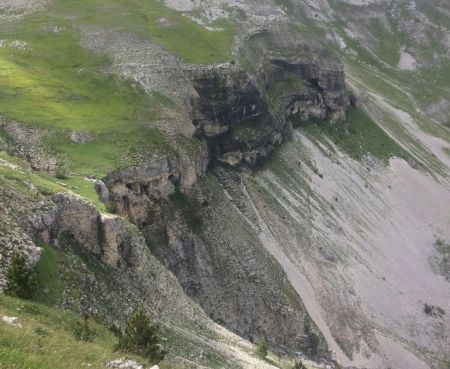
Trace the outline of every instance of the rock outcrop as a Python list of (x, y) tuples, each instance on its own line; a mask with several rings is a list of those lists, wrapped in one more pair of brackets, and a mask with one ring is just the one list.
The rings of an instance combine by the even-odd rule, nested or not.
[(189, 193), (194, 190), (199, 177), (205, 174), (208, 163), (207, 151), (202, 148), (189, 156), (180, 156), (176, 155), (158, 156), (148, 159), (146, 163), (140, 167), (134, 167), (116, 171), (111, 173), (102, 179), (102, 183), (98, 183), (96, 187), (100, 195), (107, 196), (107, 203), (115, 213), (125, 216), (133, 223), (139, 226), (147, 226), (161, 221), (161, 202), (167, 200), (169, 196), (174, 193), (177, 187), (183, 192)]
[(38, 202), (23, 202), (19, 200), (25, 198), (24, 193), (34, 196), (33, 192), (28, 189), (22, 189), (17, 186), (10, 186), (0, 175), (0, 293), (5, 286), (6, 282), (5, 276), (11, 262), (12, 258), (15, 254), (21, 254), (25, 257), (29, 265), (34, 265), (39, 259), (41, 253), (41, 249), (35, 245), (32, 239), (33, 234), (30, 232), (24, 232), (24, 229), (31, 230), (33, 225), (28, 221), (29, 215), (39, 211), (42, 204)]
[[(207, 162), (206, 152), (198, 161), (186, 162), (178, 158), (156, 158), (141, 168), (132, 168), (112, 173), (106, 177), (96, 186), (108, 195), (108, 206), (138, 226), (160, 261), (174, 273), (187, 294), (197, 302), (216, 321), (238, 334), (255, 341), (266, 337), (271, 345), (292, 350), (300, 349), (306, 352), (311, 349), (312, 333), (320, 338), (320, 333), (312, 328), (310, 332), (305, 332), (305, 321), (309, 319), (306, 310), (281, 271), (272, 263), (270, 255), (261, 252), (261, 248), (245, 218), (224, 219), (224, 214), (233, 214), (231, 205), (211, 174), (205, 174)], [(92, 252), (104, 260), (116, 260), (117, 242), (105, 242), (102, 251), (94, 248)], [(326, 354), (326, 345), (320, 339), (315, 343), (317, 352)], [(194, 227), (191, 218), (196, 214), (200, 215), (201, 223)], [(82, 233), (77, 238), (84, 240), (85, 246), (93, 242)], [(245, 240), (237, 242), (236, 233), (242, 234)], [(93, 217), (88, 211), (86, 218)], [(94, 223), (100, 220), (90, 219)]]
[(191, 100), (193, 114), (192, 121), (196, 129), (196, 135), (207, 142), (212, 160), (235, 167), (242, 165), (253, 167), (269, 155), (274, 148), (283, 142), (290, 132), (291, 124), (295, 125), (313, 119), (327, 120), (332, 124), (343, 124), (346, 119), (346, 114), (351, 102), (351, 97), (346, 88), (343, 67), (337, 60), (330, 57), (318, 58), (300, 48), (292, 57), (272, 56), (263, 59), (254, 77), (236, 65), (224, 65), (198, 70), (193, 79), (193, 84), (198, 96)]
[(51, 199), (54, 205), (50, 211), (42, 213), (34, 219), (36, 231), (45, 242), (58, 246), (61, 239), (69, 238), (74, 243), (90, 254), (95, 256), (105, 264), (113, 268), (122, 269), (135, 269), (139, 267), (143, 251), (146, 247), (145, 241), (137, 228), (121, 217), (109, 214), (102, 214), (90, 203), (75, 195), (64, 193), (56, 193)]
[[(299, 54), (295, 57), (270, 57), (262, 61), (254, 76), (237, 65), (230, 64), (201, 68), (193, 72), (192, 83), (197, 95), (190, 100), (192, 119), (199, 145), (192, 150), (175, 147), (149, 157), (140, 156), (135, 165), (112, 172), (94, 184), (100, 198), (115, 215), (101, 214), (93, 205), (74, 195), (59, 193), (52, 196), (48, 208), (33, 213), (32, 233), (46, 242), (61, 247), (68, 243), (98, 260), (116, 273), (128, 273), (130, 278), (140, 279), (138, 285), (150, 290), (148, 278), (150, 258), (147, 244), (151, 245), (155, 255), (177, 278), (187, 295), (198, 303), (213, 319), (232, 331), (253, 341), (267, 338), (272, 347), (327, 355), (326, 344), (282, 270), (265, 250), (258, 237), (258, 231), (249, 223), (246, 212), (235, 212), (236, 203), (230, 200), (232, 196), (246, 196), (238, 174), (234, 177), (233, 190), (227, 189), (212, 175), (206, 173), (208, 165), (219, 163), (226, 167), (255, 167), (289, 136), (292, 124), (313, 119), (323, 119), (335, 123), (343, 123), (350, 102), (341, 66), (333, 62), (322, 61)], [(81, 144), (90, 138), (74, 132), (70, 139)], [(53, 168), (41, 168), (32, 163), (33, 168), (49, 171)], [(30, 160), (28, 151), (21, 154)], [(7, 136), (15, 136), (12, 130)]]
[(312, 119), (326, 120), (333, 124), (345, 123), (346, 113), (350, 105), (350, 98), (345, 85), (345, 77), (342, 65), (334, 59), (319, 59), (315, 57), (305, 57), (300, 54), (298, 57), (286, 58), (272, 58), (265, 61), (262, 73), (266, 91), (274, 99), (281, 99), (283, 106), (285, 119), (294, 124), (305, 122)]
[[(208, 165), (217, 163), (229, 167), (247, 166), (253, 168), (290, 134), (291, 124), (312, 119), (323, 119), (335, 123), (343, 123), (350, 100), (346, 89), (342, 67), (338, 64), (299, 56), (295, 59), (270, 58), (264, 61), (263, 66), (255, 77), (234, 64), (197, 69), (192, 80), (197, 96), (191, 100), (192, 118), (196, 136), (206, 143), (207, 149), (185, 156), (170, 154), (159, 155), (143, 160), (142, 165), (112, 172), (96, 184), (97, 193), (112, 211), (125, 217), (140, 228), (149, 243), (154, 245), (154, 253), (177, 277), (187, 294), (200, 304), (214, 320), (240, 335), (255, 341), (266, 337), (271, 345), (294, 350), (326, 352), (326, 345), (315, 328), (311, 325), (305, 308), (285, 277), (272, 263), (270, 255), (263, 253), (253, 229), (246, 223), (246, 219), (228, 219), (226, 215), (234, 213), (232, 207), (218, 184), (206, 171)], [(192, 217), (198, 213), (202, 226), (192, 227)], [(234, 190), (243, 192), (237, 174)], [(304, 329), (306, 325), (311, 326), (308, 332)], [(182, 209), (188, 204), (189, 210)]]
[(268, 155), (275, 147), (281, 143), (286, 132), (284, 122), (277, 121), (270, 111), (257, 86), (256, 79), (251, 77), (243, 69), (230, 65), (208, 69), (202, 72), (193, 79), (194, 87), (199, 96), (192, 101), (193, 109), (193, 123), (196, 128), (196, 135), (206, 140), (213, 160), (235, 166), (242, 164), (253, 166)]
[(41, 249), (35, 245), (29, 236), (23, 232), (23, 230), (15, 224), (6, 216), (0, 213), (0, 293), (1, 293), (6, 284), (6, 274), (14, 255), (19, 254), (25, 256), (28, 265), (33, 266), (38, 261), (41, 254)]
[(9, 139), (4, 141), (0, 137), (0, 149), (14, 155), (26, 160), (33, 169), (54, 175), (62, 171), (66, 163), (63, 158), (57, 157), (48, 151), (48, 150), (43, 144), (43, 140), (50, 135), (49, 131), (44, 130), (31, 126), (24, 125), (6, 118), (0, 115), (0, 134), (2, 130)]

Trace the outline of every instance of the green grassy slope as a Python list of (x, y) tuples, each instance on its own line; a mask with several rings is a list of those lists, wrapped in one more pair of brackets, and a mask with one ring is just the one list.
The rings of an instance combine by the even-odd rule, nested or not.
[(0, 152), (0, 183), (7, 183), (12, 186), (19, 187), (25, 191), (29, 191), (29, 184), (35, 186), (42, 195), (50, 195), (59, 192), (64, 192), (71, 191), (76, 193), (85, 198), (95, 205), (101, 211), (106, 211), (105, 205), (99, 200), (91, 182), (77, 176), (60, 179), (54, 177), (43, 173), (35, 172), (25, 168), (24, 163), (20, 160), (10, 156), (4, 152)]
[(7, 324), (0, 320), (0, 369), (68, 369), (91, 368), (96, 369), (105, 368), (105, 363), (114, 359), (124, 357), (123, 353), (113, 352), (116, 340), (112, 332), (94, 322), (90, 322), (90, 327), (96, 336), (92, 342), (83, 342), (76, 339), (74, 332), (81, 322), (80, 318), (71, 312), (53, 309), (37, 303), (26, 302), (22, 300), (0, 295), (0, 315), (18, 317), (18, 322), (22, 327)]
[(370, 154), (388, 164), (389, 160), (392, 156), (397, 156), (406, 159), (411, 156), (400, 146), (370, 118), (368, 114), (360, 109), (352, 108), (348, 113), (347, 128), (345, 131), (340, 127), (336, 127), (325, 122), (310, 122), (303, 126), (301, 129), (316, 138), (327, 137), (338, 147), (352, 158), (356, 160), (361, 160), (366, 155)]
[[(222, 20), (209, 25), (214, 31), (209, 30), (197, 24), (187, 16), (166, 7), (157, 1), (131, 0), (126, 1), (108, 0), (89, 0), (81, 4), (67, 0), (55, 0), (40, 12), (0, 24), (0, 32), (3, 45), (0, 49), (0, 115), (41, 130), (47, 130), (51, 132), (43, 143), (54, 155), (65, 159), (68, 164), (64, 171), (73, 173), (75, 177), (62, 180), (77, 193), (92, 199), (91, 185), (81, 178), (87, 175), (101, 177), (124, 164), (135, 152), (150, 152), (174, 149), (160, 131), (151, 124), (160, 118), (159, 113), (169, 99), (158, 93), (148, 94), (135, 84), (102, 72), (110, 65), (110, 60), (105, 55), (95, 55), (80, 47), (80, 27), (90, 25), (117, 29), (158, 42), (188, 62), (202, 64), (224, 61), (228, 59), (234, 32), (234, 25)], [(88, 133), (91, 137), (89, 142), (82, 144), (72, 142), (68, 136), (72, 131)]]
[(206, 64), (224, 61), (229, 57), (231, 45), (235, 29), (232, 24), (224, 20), (219, 20), (207, 25), (215, 30), (209, 30), (199, 25), (188, 17), (196, 14), (185, 13), (187, 16), (166, 7), (156, 0), (88, 0), (83, 2), (83, 7), (76, 2), (69, 0), (58, 0), (53, 3), (56, 14), (69, 15), (78, 24), (91, 24), (109, 27), (120, 28), (143, 36), (155, 39), (164, 45), (171, 51), (188, 62), (196, 64)]

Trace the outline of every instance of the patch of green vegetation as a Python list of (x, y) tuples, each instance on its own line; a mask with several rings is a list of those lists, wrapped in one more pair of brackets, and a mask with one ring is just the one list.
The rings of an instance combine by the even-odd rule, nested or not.
[(419, 72), (422, 77), (426, 80), (432, 83), (434, 87), (439, 89), (446, 88), (448, 93), (445, 95), (450, 95), (450, 60), (446, 59), (441, 62), (438, 66), (433, 66), (431, 65), (421, 69)]
[[(77, 340), (74, 334), (77, 326), (82, 323), (80, 318), (71, 312), (53, 309), (36, 303), (31, 303), (18, 299), (0, 295), (0, 314), (2, 315), (18, 317), (18, 321), (23, 327), (6, 324), (0, 321), (0, 369), (75, 369), (89, 367), (95, 369), (104, 369), (106, 362), (123, 357), (123, 353), (114, 352), (116, 340), (112, 332), (101, 325), (94, 322), (89, 322), (90, 329), (95, 333), (95, 339), (91, 342)], [(142, 360), (134, 355), (133, 359)]]
[(11, 296), (29, 300), (32, 298), (37, 286), (37, 276), (33, 267), (28, 265), (26, 257), (21, 254), (17, 253), (12, 256), (10, 265), (5, 274), (6, 280), (6, 284), (4, 290), (5, 294)]
[(116, 28), (119, 27), (145, 37), (150, 37), (157, 40), (171, 51), (188, 62), (196, 64), (206, 64), (225, 61), (230, 57), (231, 45), (235, 31), (234, 25), (226, 20), (218, 20), (207, 25), (215, 30), (209, 30), (178, 12), (168, 8), (160, 2), (153, 0), (85, 0), (82, 7), (70, 0), (56, 0), (53, 7), (60, 15), (73, 17), (78, 24), (90, 24)]
[(49, 305), (56, 305), (62, 293), (62, 287), (60, 283), (58, 268), (59, 268), (60, 254), (62, 252), (57, 249), (42, 242), (37, 243), (42, 249), (42, 253), (40, 258), (35, 267), (36, 275), (37, 273), (38, 286), (34, 298), (35, 301)]
[(11, 30), (2, 30), (2, 37), (6, 40), (20, 40), (28, 44), (24, 49), (9, 47), (0, 47), (0, 88), (2, 92), (0, 99), (0, 112), (13, 119), (23, 122), (34, 123), (50, 128), (100, 132), (108, 129), (131, 124), (142, 114), (146, 112), (149, 100), (143, 92), (126, 82), (105, 74), (96, 73), (95, 70), (106, 65), (109, 61), (106, 57), (93, 55), (79, 46), (79, 38), (77, 32), (72, 29), (71, 25), (58, 19), (58, 24), (66, 28), (59, 32), (45, 32), (41, 29), (50, 19), (43, 16), (29, 19), (18, 27)]
[(126, 352), (131, 352), (140, 355), (148, 360), (148, 364), (156, 364), (163, 360), (167, 352), (161, 347), (159, 334), (160, 330), (159, 326), (154, 324), (142, 308), (136, 311), (129, 319), (123, 331), (118, 328), (114, 329), (115, 333), (118, 338), (118, 345), (117, 347)]
[(94, 205), (99, 210), (105, 212), (107, 210), (104, 204), (100, 201), (94, 188), (94, 184), (90, 181), (78, 176), (69, 177), (62, 179), (56, 179), (48, 175), (40, 174), (38, 177), (47, 179), (50, 182), (54, 183), (59, 186), (58, 188), (60, 193), (61, 184), (67, 185), (64, 187), (65, 191), (71, 191), (81, 196), (86, 199)]
[(368, 24), (368, 29), (377, 41), (376, 49), (376, 53), (379, 58), (392, 66), (396, 66), (398, 63), (400, 55), (400, 46), (395, 32), (388, 31), (385, 27), (377, 18), (371, 20)]
[[(97, 71), (109, 64), (107, 57), (92, 55), (79, 46), (79, 36), (68, 21), (43, 15), (38, 15), (27, 19), (18, 25), (0, 27), (4, 40), (20, 39), (28, 45), (23, 49), (8, 47), (0, 48), (0, 113), (12, 119), (28, 124), (33, 124), (38, 129), (51, 129), (54, 133), (45, 142), (49, 149), (68, 158), (70, 169), (78, 175), (103, 175), (120, 166), (120, 158), (125, 156), (130, 148), (149, 147), (156, 150), (163, 147), (166, 143), (160, 131), (142, 123), (151, 121), (156, 118), (159, 107), (171, 103), (169, 99), (160, 94), (150, 96), (134, 84)], [(87, 132), (93, 136), (92, 140), (83, 144), (74, 143), (69, 138), (70, 131)], [(58, 25), (61, 30), (57, 32), (50, 32), (42, 30), (50, 23)]]
[(132, 164), (127, 162), (131, 156), (130, 150), (145, 151), (162, 151), (168, 149), (168, 142), (160, 131), (156, 129), (134, 124), (133, 126), (120, 129), (115, 129), (105, 133), (99, 134), (92, 140), (83, 144), (79, 144), (71, 141), (67, 135), (63, 134), (53, 136), (48, 139), (47, 142), (55, 153), (68, 157), (70, 170), (81, 176), (94, 175), (98, 177), (103, 177), (109, 172), (122, 167), (126, 164)]
[(256, 356), (257, 356), (262, 359), (265, 359), (268, 353), (268, 343), (266, 339), (264, 338), (258, 342), (256, 346), (255, 351)]
[(195, 199), (190, 197), (184, 193), (177, 187), (174, 193), (169, 196), (170, 201), (176, 208), (180, 210), (188, 225), (193, 231), (198, 232), (200, 229), (202, 224), (201, 209), (201, 204)]
[[(71, 191), (83, 197), (89, 201), (101, 211), (106, 211), (105, 205), (99, 200), (94, 188), (93, 183), (79, 176), (67, 177), (59, 179), (44, 173), (38, 173), (22, 168), (23, 163), (19, 158), (12, 157), (5, 153), (0, 152), (0, 160), (4, 159), (0, 163), (0, 176), (21, 186), (27, 189), (27, 183), (34, 185), (42, 195), (48, 196), (58, 192), (66, 192)], [(16, 165), (16, 167), (11, 167), (11, 165)]]
[(394, 140), (390, 138), (386, 132), (373, 121), (367, 113), (360, 109), (353, 108), (348, 113), (347, 126), (345, 130), (342, 126), (332, 125), (324, 121), (312, 121), (304, 125), (302, 128), (307, 133), (319, 138), (324, 135), (327, 137), (343, 151), (356, 160), (361, 160), (365, 155), (370, 154), (386, 162), (393, 156), (398, 156), (404, 158), (409, 158), (408, 153), (397, 144)]
[(27, 183), (32, 184), (43, 194), (46, 195), (52, 194), (57, 192), (66, 191), (65, 187), (61, 186), (54, 182), (55, 180), (53, 177), (52, 180), (47, 179), (44, 175), (36, 174), (30, 171), (26, 170), (19, 166), (15, 167), (8, 166), (11, 164), (20, 162), (14, 160), (10, 160), (10, 156), (4, 153), (0, 153), (0, 159), (7, 158), (4, 163), (0, 162), (0, 176), (10, 181), (15, 182), (15, 184), (20, 186), (29, 190)]

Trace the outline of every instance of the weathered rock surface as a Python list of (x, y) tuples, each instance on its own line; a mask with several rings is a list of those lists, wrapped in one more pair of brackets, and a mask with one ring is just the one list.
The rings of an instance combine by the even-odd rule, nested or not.
[[(142, 230), (148, 242), (155, 244), (155, 254), (177, 277), (184, 290), (208, 312), (212, 318), (238, 334), (256, 341), (266, 336), (271, 345), (296, 350), (326, 352), (326, 346), (313, 326), (306, 331), (308, 315), (298, 296), (267, 253), (263, 253), (255, 230), (242, 218), (228, 219), (227, 214), (235, 214), (234, 203), (225, 197), (214, 178), (205, 174), (209, 163), (223, 163), (233, 167), (244, 165), (253, 168), (290, 134), (291, 123), (315, 118), (327, 120), (333, 123), (343, 123), (350, 100), (346, 89), (342, 67), (335, 61), (323, 62), (300, 55), (296, 58), (274, 58), (266, 60), (257, 77), (253, 77), (241, 68), (230, 64), (198, 69), (194, 72), (193, 83), (197, 96), (191, 100), (192, 118), (196, 136), (205, 141), (208, 149), (195, 156), (162, 155), (144, 159), (142, 165), (113, 172), (96, 184), (97, 191), (104, 202), (116, 213), (124, 216)], [(181, 193), (181, 201), (191, 202), (188, 215), (173, 202), (171, 197), (178, 189)], [(229, 196), (243, 196), (239, 176), (233, 188), (227, 188)], [(194, 230), (190, 222), (195, 213), (202, 219), (202, 226)], [(282, 114), (273, 114), (274, 103), (282, 102)], [(235, 233), (245, 238), (239, 241)], [(244, 213), (251, 210), (238, 208)]]
[(345, 77), (342, 65), (337, 60), (302, 56), (300, 52), (298, 57), (288, 58), (275, 58), (269, 59), (264, 63), (263, 74), (265, 88), (269, 93), (282, 99), (286, 119), (294, 124), (304, 122), (313, 119), (327, 120), (331, 123), (344, 123), (346, 119), (346, 112), (350, 105), (349, 93), (347, 91), (345, 83)]
[[(118, 216), (101, 214), (91, 205), (77, 196), (69, 194), (56, 194), (50, 198), (44, 198), (29, 184), (6, 180), (0, 175), (0, 255), (0, 283), (4, 284), (4, 264), (9, 262), (10, 256), (3, 257), (10, 249), (14, 252), (32, 250), (39, 250), (30, 239), (44, 239), (58, 246), (50, 252), (58, 255), (57, 264), (51, 266), (51, 272), (56, 276), (58, 288), (53, 289), (51, 293), (56, 295), (55, 305), (75, 311), (83, 311), (117, 325), (122, 325), (138, 306), (142, 306), (150, 317), (164, 326), (164, 334), (176, 337), (177, 344), (171, 347), (169, 357), (181, 365), (186, 361), (185, 351), (189, 352), (188, 367), (193, 361), (203, 367), (209, 367), (209, 356), (204, 355), (205, 350), (222, 363), (224, 368), (236, 368), (236, 362), (244, 362), (243, 367), (255, 367), (249, 364), (258, 361), (249, 354), (250, 347), (248, 343), (212, 322), (202, 309), (187, 296), (176, 279), (151, 253), (141, 232), (133, 225)], [(273, 368), (262, 362), (262, 367)], [(43, 295), (50, 292), (42, 290)], [(36, 261), (37, 256), (29, 259)], [(94, 226), (88, 225), (92, 221)]]
[[(321, 334), (312, 327), (310, 332), (305, 332), (305, 321), (309, 318), (299, 298), (292, 290), (284, 275), (271, 260), (270, 256), (262, 251), (252, 230), (243, 218), (228, 219), (224, 214), (233, 214), (233, 210), (213, 176), (205, 174), (206, 163), (204, 159), (185, 167), (186, 162), (159, 159), (141, 169), (133, 168), (113, 173), (102, 179), (109, 192), (109, 207), (139, 226), (157, 256), (177, 277), (185, 292), (202, 306), (213, 319), (238, 334), (255, 341), (266, 337), (271, 345), (293, 350), (311, 351), (311, 334)], [(202, 224), (194, 229), (189, 219), (195, 214), (202, 218)], [(326, 345), (319, 339), (316, 350), (326, 353)], [(189, 201), (187, 212), (178, 206), (177, 201)], [(247, 235), (245, 241), (237, 242), (236, 233)], [(171, 196), (177, 189), (181, 192), (179, 200), (173, 200)]]
[(160, 222), (160, 202), (168, 199), (169, 195), (175, 192), (176, 185), (184, 192), (190, 192), (195, 188), (198, 178), (204, 175), (208, 162), (207, 152), (201, 149), (198, 153), (193, 153), (192, 157), (171, 155), (151, 157), (140, 167), (134, 167), (110, 173), (102, 181), (106, 188), (100, 185), (96, 187), (100, 194), (103, 192), (104, 198), (108, 193), (108, 202), (115, 213), (126, 216), (131, 222), (137, 225), (145, 225)]
[(198, 96), (191, 100), (193, 113), (192, 121), (196, 129), (196, 135), (207, 142), (212, 160), (224, 163), (234, 167), (243, 164), (253, 167), (264, 158), (289, 135), (291, 124), (297, 124), (313, 119), (327, 120), (331, 123), (344, 123), (351, 99), (346, 87), (343, 67), (337, 60), (329, 56), (320, 58), (307, 46), (296, 46), (289, 57), (275, 54), (259, 60), (260, 67), (255, 70), (256, 75), (252, 76), (247, 72), (236, 65), (228, 64), (201, 69), (194, 73), (193, 84)]
[[(203, 204), (201, 211), (202, 223), (200, 230), (192, 231), (181, 212), (177, 211), (170, 217), (165, 226), (164, 245), (156, 248), (155, 253), (174, 273), (187, 293), (207, 311), (212, 319), (234, 332), (254, 342), (266, 338), (271, 346), (291, 350), (299, 350), (305, 352), (312, 350), (326, 354), (326, 344), (319, 338), (320, 334), (311, 323), (310, 332), (305, 328), (309, 317), (301, 301), (291, 287), (284, 274), (268, 254), (263, 251), (252, 229), (243, 216), (238, 214), (213, 175), (209, 175), (198, 185), (201, 187)], [(312, 348), (311, 338), (313, 333), (318, 335), (317, 347)]]
[(64, 193), (59, 193), (52, 196), (53, 207), (50, 212), (41, 213), (34, 221), (37, 231), (45, 242), (58, 246), (61, 239), (68, 238), (83, 248), (87, 252), (97, 257), (105, 264), (113, 268), (124, 269), (133, 269), (138, 268), (142, 259), (142, 254), (146, 248), (145, 240), (136, 227), (120, 217), (108, 214), (102, 214), (90, 203), (75, 195)]
[[(28, 235), (24, 234), (23, 230), (12, 222), (4, 214), (0, 214), (0, 293), (1, 293), (6, 284), (5, 276), (14, 255), (19, 254), (24, 255), (26, 258), (29, 266), (33, 266), (39, 259), (42, 250), (35, 245)], [(0, 208), (0, 213), (2, 212)]]
[(0, 178), (0, 292), (6, 284), (5, 275), (10, 265), (13, 256), (18, 253), (25, 256), (29, 265), (34, 265), (39, 259), (42, 250), (36, 246), (32, 240), (31, 233), (24, 232), (24, 229), (32, 230), (31, 224), (27, 219), (29, 215), (38, 211), (42, 204), (40, 203), (21, 203), (16, 200), (23, 198), (23, 193), (18, 188), (6, 185)]
[(46, 148), (43, 144), (43, 139), (50, 133), (31, 126), (27, 126), (8, 119), (0, 115), (0, 130), (4, 131), (8, 138), (9, 142), (0, 140), (0, 149), (3, 151), (7, 151), (12, 155), (19, 156), (27, 161), (33, 169), (52, 174), (56, 174), (60, 168), (64, 166), (64, 160), (53, 155)]
[(94, 135), (88, 132), (76, 131), (71, 131), (69, 135), (69, 139), (73, 142), (79, 144), (83, 144), (88, 142), (94, 139), (95, 137)]
[(268, 106), (257, 87), (255, 79), (250, 76), (244, 71), (237, 67), (230, 65), (205, 70), (194, 79), (194, 87), (198, 94), (198, 98), (193, 99), (193, 123), (197, 130), (196, 134), (206, 140), (212, 156), (216, 160), (233, 166), (237, 166), (243, 163), (253, 166), (270, 153), (274, 147), (282, 142), (285, 131), (284, 122), (277, 121), (271, 113)]

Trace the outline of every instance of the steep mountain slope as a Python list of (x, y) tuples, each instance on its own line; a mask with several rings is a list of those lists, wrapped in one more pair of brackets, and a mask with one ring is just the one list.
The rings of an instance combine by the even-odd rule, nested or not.
[[(136, 304), (144, 305), (149, 314), (164, 325), (172, 346), (172, 359), (185, 367), (272, 367), (250, 355), (251, 344), (265, 337), (274, 351), (292, 356), (299, 352), (325, 362), (331, 358), (350, 368), (445, 368), (450, 363), (448, 253), (450, 241), (450, 133), (448, 122), (450, 87), (448, 77), (450, 42), (449, 6), (443, 1), (284, 1), (172, 0), (86, 1), (82, 6), (66, 0), (13, 1), (0, 7), (0, 150), (8, 151), (0, 156), (1, 267), (5, 270), (14, 251), (24, 250), (35, 263), (41, 251), (31, 240), (39, 240), (54, 246), (45, 246), (39, 266), (46, 262), (41, 282), (46, 302), (75, 310), (86, 300), (94, 316), (119, 323)], [(48, 263), (49, 252), (58, 253), (61, 263)], [(49, 285), (48, 272), (58, 277), (58, 284)]]

